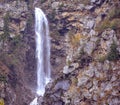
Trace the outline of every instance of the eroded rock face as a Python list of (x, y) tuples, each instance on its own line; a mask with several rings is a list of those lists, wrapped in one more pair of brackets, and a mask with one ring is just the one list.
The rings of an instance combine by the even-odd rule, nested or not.
[(5, 23), (5, 16), (8, 15), (9, 22), (8, 24), (10, 37), (15, 37), (15, 36), (20, 34), (20, 32), (24, 32), (25, 30), (27, 20), (28, 10), (27, 3), (22, 1), (21, 2), (13, 1), (15, 2), (11, 2), (3, 4), (0, 5), (1, 13), (1, 20), (2, 24), (1, 27), (1, 31), (4, 30), (2, 31), (6, 31), (3, 29), (6, 24)]
[[(30, 91), (36, 89), (36, 72), (35, 74), (36, 67), (35, 58), (34, 23), (34, 16), (33, 7), (36, 6), (42, 8), (48, 18), (50, 27), (51, 47), (51, 64), (52, 76), (53, 80), (46, 88), (46, 92), (44, 97), (39, 99), (41, 105), (46, 105), (102, 105), (106, 104), (115, 105), (119, 105), (120, 103), (119, 99), (120, 69), (120, 47), (119, 26), (115, 30), (115, 26), (113, 23), (112, 18), (108, 19), (112, 21), (112, 24), (106, 25), (108, 21), (103, 24), (101, 29), (97, 29), (96, 27), (101, 25), (102, 21), (110, 17), (115, 14), (109, 14), (112, 7), (119, 6), (119, 1), (97, 0), (84, 0), (86, 1), (78, 0), (67, 0), (63, 1), (59, 0), (55, 1), (53, 0), (29, 2), (21, 1), (12, 1), (3, 3), (0, 6), (0, 23), (1, 21), (0, 30), (0, 39), (1, 35), (3, 39), (0, 43), (0, 60), (6, 65), (10, 72), (8, 76), (8, 84), (1, 83), (0, 85), (1, 97), (6, 99), (6, 104), (17, 105), (27, 105), (33, 100), (35, 96), (34, 91)], [(8, 27), (9, 29), (9, 36), (3, 37), (6, 32), (4, 29), (6, 29), (8, 33)], [(8, 23), (6, 28), (5, 16), (10, 16), (6, 18)], [(117, 18), (119, 18), (119, 11), (117, 15)], [(6, 89), (6, 92), (3, 90)]]
[[(89, 2), (87, 2), (87, 5), (82, 2), (72, 1), (66, 4), (67, 1), (62, 1), (63, 5), (59, 8), (57, 6), (57, 11), (54, 12), (57, 14), (54, 18), (54, 22), (56, 22), (58, 31), (60, 29), (64, 30), (64, 25), (67, 30), (64, 34), (65, 36), (65, 41), (64, 45), (66, 46), (66, 64), (63, 68), (62, 71), (55, 81), (52, 82), (52, 85), (49, 89), (47, 86), (45, 96), (43, 99), (43, 105), (51, 104), (52, 105), (60, 101), (64, 105), (89, 105), (108, 104), (112, 105), (116, 104), (116, 105), (120, 104), (119, 98), (119, 75), (120, 63), (119, 65), (120, 59), (120, 53), (119, 48), (120, 44), (119, 41), (120, 41), (119, 37), (119, 33), (117, 33), (117, 31), (112, 28), (106, 28), (101, 31), (96, 30), (96, 26), (99, 26), (101, 21), (108, 17), (109, 13), (106, 11), (110, 11), (111, 5), (108, 4), (111, 3), (104, 0), (92, 0)], [(54, 87), (59, 87), (59, 79), (60, 80), (66, 80), (66, 79), (70, 81), (70, 85), (68, 89), (66, 91), (62, 88), (60, 88), (56, 91), (55, 92)], [(114, 51), (112, 50), (113, 45), (115, 47)], [(75, 5), (75, 3), (77, 8), (76, 10)], [(113, 53), (115, 51), (117, 53)], [(62, 85), (60, 85), (60, 87), (62, 87)], [(110, 57), (111, 59), (108, 58)]]
[[(33, 18), (31, 14), (33, 14), (28, 10), (28, 6), (26, 2), (24, 1), (11, 1), (9, 2), (5, 1), (7, 2), (2, 2), (0, 5), (0, 20), (2, 23), (0, 29), (0, 44), (1, 42), (0, 49), (0, 61), (8, 68), (5, 68), (5, 70), (9, 69), (9, 71), (8, 75), (4, 77), (2, 73), (3, 79), (7, 78), (4, 82), (2, 79), (0, 82), (2, 81), (2, 83), (5, 82), (4, 84), (4, 88), (1, 90), (2, 92), (1, 98), (4, 98), (5, 104), (8, 105), (23, 105), (27, 104), (28, 105), (33, 97), (34, 96), (33, 91), (31, 91), (33, 87), (30, 85), (32, 85), (36, 86), (35, 79), (36, 81), (35, 72), (36, 68), (35, 57), (35, 48), (34, 33), (34, 29), (32, 24), (34, 24), (34, 20), (32, 20), (28, 22), (28, 21), (30, 17)], [(31, 29), (28, 27), (28, 23), (29, 25), (31, 24)], [(2, 69), (0, 69), (0, 72), (3, 72)], [(30, 58), (32, 59), (28, 59), (28, 56)], [(30, 33), (27, 31), (30, 30)], [(27, 53), (30, 52), (30, 54)], [(31, 81), (29, 80), (30, 78), (31, 80)], [(0, 67), (1, 68), (1, 64)]]

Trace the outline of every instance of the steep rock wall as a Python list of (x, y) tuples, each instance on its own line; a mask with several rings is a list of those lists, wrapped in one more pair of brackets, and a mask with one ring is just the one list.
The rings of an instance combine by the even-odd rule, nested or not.
[(119, 0), (83, 0), (64, 0), (42, 0), (40, 1), (36, 0), (34, 3), (32, 0), (12, 1), (3, 0), (0, 5), (0, 19), (1, 23), (0, 28), (0, 61), (2, 62), (0, 66), (0, 71), (4, 72), (2, 71), (4, 66), (9, 73), (2, 73), (2, 82), (0, 82), (0, 90), (1, 92), (0, 97), (5, 100), (6, 105), (28, 105), (35, 95), (34, 91), (36, 87), (36, 66), (35, 53), (34, 14), (34, 7), (36, 6), (42, 8), (48, 18), (50, 26), (51, 46), (51, 62), (52, 76), (53, 80), (46, 88), (46, 92), (43, 98), (42, 105), (100, 105), (108, 104), (113, 105), (119, 105), (120, 103), (119, 99), (120, 69), (120, 31), (119, 33), (120, 27), (119, 23), (120, 15), (120, 4)]
[[(42, 103), (42, 105), (99, 105), (103, 105), (107, 104), (114, 105), (120, 105), (119, 97), (120, 71), (120, 42), (120, 33), (119, 31), (120, 27), (119, 25), (120, 13), (119, 9), (120, 3), (119, 1), (95, 0), (91, 0), (79, 1), (75, 0), (71, 1), (61, 1), (50, 1), (47, 8), (49, 8), (48, 16), (51, 22), (52, 26), (56, 29), (60, 36), (64, 36), (64, 45), (66, 56), (66, 64), (57, 76), (53, 81), (46, 89), (46, 93)], [(45, 4), (47, 3), (43, 3), (43, 9)], [(52, 12), (50, 11), (52, 8)]]
[[(34, 29), (34, 17), (33, 13), (35, 13), (29, 9), (29, 4), (26, 3), (28, 2), (22, 1), (0, 1), (0, 23), (1, 21), (0, 30), (0, 60), (8, 69), (9, 67), (9, 72), (6, 76), (5, 74), (5, 81), (1, 80), (0, 83), (4, 83), (3, 91), (0, 95), (0, 98), (4, 99), (6, 105), (29, 105), (31, 98), (32, 100), (33, 92), (35, 92), (30, 90), (34, 90), (32, 89), (36, 88), (36, 81), (35, 83), (36, 77), (36, 70), (35, 49), (35, 45), (34, 36), (35, 38)], [(2, 73), (1, 76), (4, 76)], [(1, 70), (0, 68), (0, 72), (2, 72)]]

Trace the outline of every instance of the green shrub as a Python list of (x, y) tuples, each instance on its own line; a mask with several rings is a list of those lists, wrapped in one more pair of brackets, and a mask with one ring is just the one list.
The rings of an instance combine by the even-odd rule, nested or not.
[(113, 41), (112, 45), (111, 43), (110, 51), (107, 56), (107, 59), (110, 61), (115, 61), (119, 59), (120, 57), (118, 49), (117, 51), (117, 46), (115, 42)]
[(5, 76), (1, 74), (0, 75), (0, 81), (6, 82), (6, 76)]
[(47, 0), (40, 0), (41, 3), (43, 3)]
[(102, 63), (108, 58), (105, 56), (103, 56), (99, 58), (98, 61)]

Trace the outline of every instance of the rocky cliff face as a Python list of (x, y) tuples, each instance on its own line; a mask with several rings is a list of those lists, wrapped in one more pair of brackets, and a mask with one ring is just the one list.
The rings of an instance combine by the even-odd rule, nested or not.
[(42, 105), (104, 105), (108, 104), (113, 105), (120, 105), (119, 97), (120, 88), (119, 90), (120, 83), (120, 41), (120, 4), (119, 0), (83, 0), (64, 0), (43, 0), (37, 1), (27, 0), (17, 1), (11, 0), (13, 1), (2, 0), (4, 1), (0, 1), (0, 23), (1, 21), (0, 30), (0, 99), (0, 103), (3, 98), (6, 105), (28, 105), (35, 95), (34, 91), (36, 87), (36, 71), (35, 54), (34, 13), (34, 7), (36, 6), (42, 8), (48, 18), (50, 26), (51, 46), (51, 62), (52, 76), (53, 80), (46, 88), (46, 92), (43, 98)]
[(65, 1), (56, 1), (51, 2), (51, 7), (55, 15), (52, 18), (53, 22), (52, 26), (56, 27), (57, 31), (61, 37), (64, 36), (64, 45), (66, 56), (66, 65), (60, 70), (61, 72), (55, 80), (46, 88), (46, 93), (42, 105), (99, 105), (107, 105), (105, 104), (114, 105), (120, 105), (119, 97), (120, 73), (120, 42), (120, 35), (119, 31), (120, 27), (119, 23), (120, 15), (120, 1), (92, 0), (79, 1), (75, 0), (71, 1)]
[(0, 61), (2, 62), (0, 66), (6, 67), (9, 69), (9, 73), (5, 74), (7, 75), (2, 74), (1, 68), (0, 71), (0, 78), (3, 78), (4, 76), (4, 80), (1, 79), (0, 83), (4, 84), (0, 94), (0, 98), (2, 98), (5, 100), (5, 104), (8, 105), (25, 105), (29, 103), (31, 98), (32, 98), (32, 94), (31, 89), (36, 87), (31, 87), (36, 85), (35, 84), (36, 76), (35, 72), (36, 68), (35, 59), (35, 53), (34, 28), (34, 18), (33, 18), (31, 10), (28, 10), (29, 6), (26, 1), (2, 1), (0, 4), (0, 23), (1, 21), (0, 30)]

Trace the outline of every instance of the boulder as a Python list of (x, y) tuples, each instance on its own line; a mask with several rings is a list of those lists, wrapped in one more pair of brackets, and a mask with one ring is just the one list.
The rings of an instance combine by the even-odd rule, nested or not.
[(95, 48), (96, 47), (95, 42), (90, 41), (88, 42), (87, 42), (84, 48), (84, 52), (86, 52), (90, 57), (92, 53)]
[(55, 84), (54, 90), (59, 90), (60, 89), (64, 90), (68, 90), (70, 86), (69, 80), (63, 80), (61, 81), (57, 81), (56, 86)]
[(73, 72), (75, 70), (77, 70), (75, 69), (79, 67), (79, 64), (77, 63), (73, 63), (69, 66), (65, 66), (63, 69), (63, 73), (66, 74)]
[(79, 86), (86, 85), (86, 84), (89, 79), (87, 76), (83, 76), (79, 78), (78, 76), (78, 84), (77, 85)]
[(53, 2), (52, 5), (52, 9), (58, 9), (60, 4), (60, 2)]

